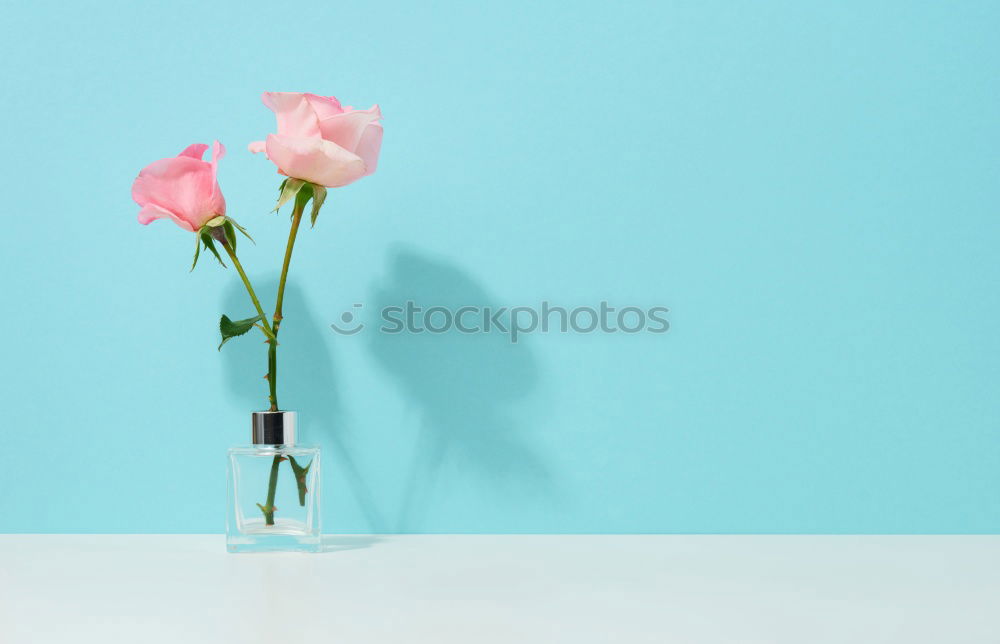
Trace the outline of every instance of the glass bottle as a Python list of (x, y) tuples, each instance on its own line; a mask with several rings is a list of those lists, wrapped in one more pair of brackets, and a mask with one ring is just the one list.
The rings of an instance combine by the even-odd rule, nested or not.
[(234, 447), (229, 450), (228, 480), (227, 547), (228, 552), (293, 551), (318, 552), (321, 548), (320, 493), (320, 451), (318, 447), (302, 447), (295, 444), (296, 413), (288, 411), (252, 412), (252, 445)]

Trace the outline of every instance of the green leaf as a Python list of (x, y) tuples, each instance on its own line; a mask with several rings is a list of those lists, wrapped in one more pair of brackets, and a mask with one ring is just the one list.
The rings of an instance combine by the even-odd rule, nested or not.
[(308, 183), (300, 179), (288, 178), (282, 184), (281, 191), (276, 205), (272, 212), (276, 212), (293, 197), (297, 195), (303, 186)]
[(220, 350), (225, 343), (232, 338), (244, 335), (258, 322), (262, 319), (260, 315), (247, 319), (234, 321), (223, 314), (220, 320), (219, 327), (222, 339), (218, 348)]
[(223, 223), (223, 228), (226, 240), (232, 250), (235, 252), (236, 248), (236, 233), (231, 221), (227, 220)]
[(192, 263), (190, 271), (193, 271), (198, 261), (201, 247), (202, 243), (200, 237), (200, 232), (196, 237), (196, 251), (194, 255), (193, 263)]
[(209, 232), (201, 232), (200, 237), (205, 247), (212, 252), (221, 265), (225, 268), (226, 266), (216, 248), (215, 247), (213, 239)]
[(320, 210), (324, 202), (327, 195), (327, 190), (325, 187), (318, 185), (313, 185), (313, 204), (311, 214), (311, 227), (314, 227)]
[(227, 217), (228, 221), (240, 232), (246, 237), (254, 244), (256, 243), (246, 230), (246, 229), (239, 224), (233, 219)]
[(227, 218), (223, 215), (219, 215), (207, 221), (204, 225), (210, 227), (218, 227), (223, 225)]

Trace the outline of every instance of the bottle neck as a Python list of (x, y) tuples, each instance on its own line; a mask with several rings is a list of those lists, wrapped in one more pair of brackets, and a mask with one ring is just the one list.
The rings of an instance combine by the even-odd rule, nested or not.
[(296, 441), (296, 412), (290, 411), (257, 411), (252, 413), (251, 422), (251, 443), (256, 446), (294, 446)]

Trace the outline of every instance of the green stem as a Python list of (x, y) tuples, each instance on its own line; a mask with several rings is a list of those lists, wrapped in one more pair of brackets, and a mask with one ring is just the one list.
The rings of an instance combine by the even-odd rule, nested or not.
[[(268, 355), (268, 376), (270, 391), (271, 411), (279, 411), (276, 389), (277, 379), (277, 336), (282, 318), (282, 308), (284, 293), (291, 257), (305, 205), (305, 201), (297, 197), (292, 214), (292, 222), (283, 262), (278, 288), (276, 305), (273, 320), (273, 327), (269, 328), (270, 333)], [(276, 454), (272, 463), (269, 480), (266, 503), (263, 507), (258, 504), (265, 518), (265, 525), (274, 525), (274, 501), (280, 462), (285, 459)], [(300, 487), (300, 497), (304, 488), (304, 473), (300, 484), (297, 477), (297, 483)]]
[(235, 252), (227, 241), (223, 241), (222, 244), (237, 270), (247, 290), (251, 300), (255, 308), (259, 315), (268, 335), (273, 335), (273, 331), (268, 323), (266, 315), (256, 295), (251, 283), (244, 270)]
[(292, 214), (292, 223), (288, 239), (278, 286), (277, 297), (273, 319), (273, 326), (269, 349), (269, 379), (272, 393), (271, 400), (271, 411), (278, 411), (276, 391), (277, 371), (277, 338), (280, 325), (283, 318), (282, 311), (284, 292), (291, 258), (299, 227), (307, 200), (297, 195)]
[(274, 513), (276, 509), (274, 505), (277, 481), (279, 471), (280, 463), (285, 458), (276, 453), (273, 459), (270, 472), (267, 497), (265, 505), (257, 504), (264, 516), (266, 525), (274, 525)]
[(224, 239), (220, 241), (236, 268), (261, 319), (265, 334), (268, 336), (269, 354), (268, 364), (269, 396), (272, 411), (277, 410), (277, 400), (274, 374), (276, 357), (274, 352), (275, 342), (275, 334), (268, 322), (267, 317), (243, 268), (235, 252), (228, 242)]
[(278, 411), (277, 400), (276, 378), (277, 374), (277, 363), (276, 348), (277, 344), (276, 340), (268, 339), (268, 375), (267, 375), (269, 387), (270, 411)]
[[(292, 222), (279, 281), (275, 311), (273, 318), (273, 326), (268, 326), (262, 309), (235, 255), (228, 246), (224, 244), (247, 287), (256, 308), (261, 316), (268, 334), (268, 377), (270, 393), (270, 411), (278, 411), (277, 386), (277, 337), (282, 317), (282, 308), (284, 293), (292, 252), (307, 199), (303, 199), (297, 195), (292, 215)], [(265, 518), (265, 525), (274, 525), (274, 502), (280, 463), (285, 458), (276, 454), (272, 462), (265, 505), (258, 504)], [(304, 492), (305, 473), (308, 469), (308, 465), (300, 478), (296, 470), (297, 483), (300, 489), (300, 503)]]
[(300, 506), (305, 506), (305, 497), (308, 492), (306, 482), (306, 478), (311, 467), (312, 460), (304, 467), (300, 466), (293, 456), (289, 454), (288, 459), (296, 480), (297, 487)]

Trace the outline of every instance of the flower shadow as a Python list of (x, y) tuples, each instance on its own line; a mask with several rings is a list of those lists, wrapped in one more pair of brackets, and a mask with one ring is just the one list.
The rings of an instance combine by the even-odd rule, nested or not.
[[(524, 405), (538, 384), (539, 372), (536, 358), (527, 342), (511, 343), (510, 336), (495, 329), (489, 332), (463, 333), (453, 327), (441, 333), (406, 331), (386, 334), (384, 327), (367, 331), (367, 349), (403, 395), (419, 411), (418, 436), (396, 525), (398, 532), (419, 531), (422, 520), (432, 506), (441, 479), (463, 487), (472, 481), (503, 493), (508, 498), (537, 497), (552, 487), (551, 473), (532, 442), (533, 414), (525, 412)], [(389, 253), (386, 276), (371, 287), (370, 299), (376, 310), (385, 312), (386, 307), (405, 307), (408, 301), (425, 308), (437, 305), (454, 311), (463, 306), (496, 307), (495, 298), (464, 269), (442, 259), (430, 257), (410, 248), (398, 248)]]

